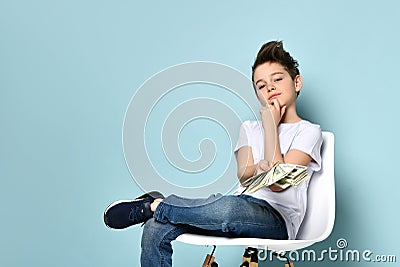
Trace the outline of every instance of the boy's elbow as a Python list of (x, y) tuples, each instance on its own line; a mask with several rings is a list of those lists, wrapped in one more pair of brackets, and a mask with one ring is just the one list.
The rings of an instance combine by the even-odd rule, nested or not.
[(242, 172), (238, 172), (237, 175), (237, 177), (240, 183), (242, 184), (246, 179), (243, 174)]
[(240, 180), (244, 178), (246, 173), (246, 168), (238, 168), (237, 173), (237, 178)]

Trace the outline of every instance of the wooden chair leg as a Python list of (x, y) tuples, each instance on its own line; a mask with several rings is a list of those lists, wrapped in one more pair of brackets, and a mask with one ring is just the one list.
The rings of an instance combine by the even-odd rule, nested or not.
[(207, 254), (202, 266), (203, 267), (211, 267), (214, 262), (215, 258), (214, 255), (215, 249), (216, 251), (216, 247), (214, 244), (213, 249), (211, 255), (209, 254)]

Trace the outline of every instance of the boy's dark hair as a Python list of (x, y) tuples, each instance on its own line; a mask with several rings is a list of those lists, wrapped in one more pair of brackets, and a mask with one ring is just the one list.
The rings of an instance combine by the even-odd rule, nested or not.
[(277, 63), (281, 64), (288, 72), (292, 79), (294, 80), (296, 76), (300, 74), (298, 67), (298, 63), (288, 52), (284, 50), (282, 41), (270, 41), (270, 42), (263, 44), (258, 53), (254, 63), (252, 67), (252, 80), (254, 84), (254, 72), (257, 67), (262, 64), (267, 63), (265, 62)]

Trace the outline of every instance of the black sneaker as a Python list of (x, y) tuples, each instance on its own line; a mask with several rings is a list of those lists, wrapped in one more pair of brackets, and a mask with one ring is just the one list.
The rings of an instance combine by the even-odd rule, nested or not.
[(110, 228), (115, 229), (123, 229), (136, 224), (140, 223), (144, 223), (153, 216), (150, 206), (153, 201), (158, 198), (165, 198), (160, 192), (153, 191), (140, 196), (133, 200), (123, 200), (117, 201), (113, 203), (108, 206), (104, 213), (104, 221), (106, 225)]

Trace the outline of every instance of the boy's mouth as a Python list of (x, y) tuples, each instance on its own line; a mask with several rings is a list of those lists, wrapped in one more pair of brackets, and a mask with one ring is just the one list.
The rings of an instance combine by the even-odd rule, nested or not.
[(271, 100), (275, 98), (281, 94), (277, 93), (274, 93), (276, 94), (271, 94), (273, 95), (269, 96), (268, 100)]

